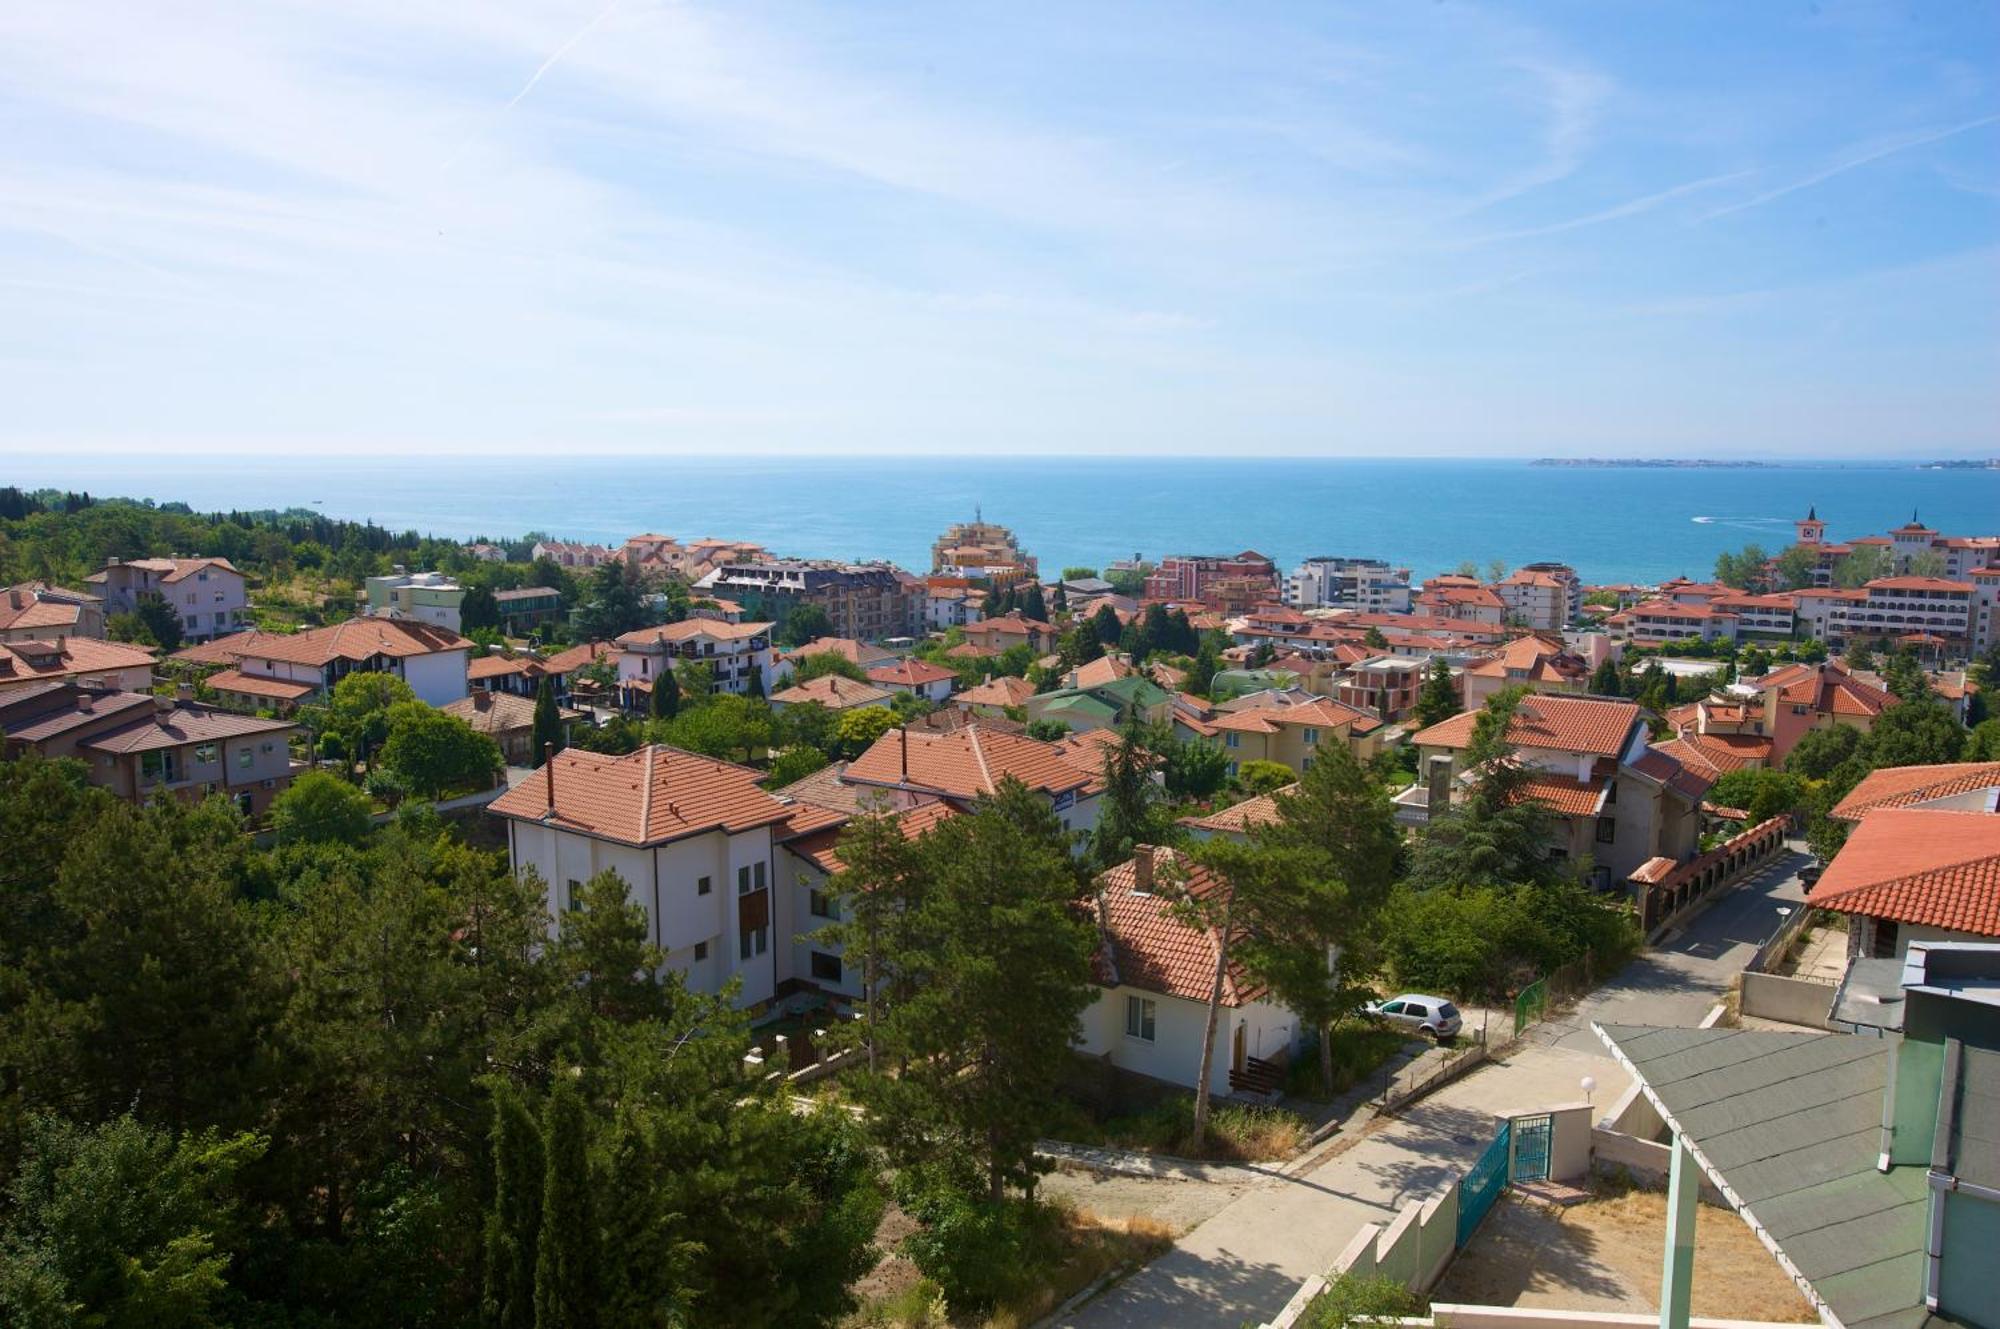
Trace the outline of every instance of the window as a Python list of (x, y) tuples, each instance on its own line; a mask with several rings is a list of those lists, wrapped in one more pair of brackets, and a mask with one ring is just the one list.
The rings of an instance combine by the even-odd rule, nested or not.
[(1306, 745), (1315, 745), (1319, 742), (1320, 732), (1317, 728), (1308, 727), (1303, 730), (1303, 740)]
[(809, 892), (809, 912), (813, 917), (829, 919), (838, 919), (837, 902), (825, 892), (815, 889)]
[(1128, 995), (1126, 1009), (1126, 1035), (1149, 1042), (1156, 1041), (1156, 1003), (1150, 999)]
[(810, 956), (810, 973), (812, 978), (816, 980), (837, 983), (842, 980), (843, 966), (839, 957), (815, 951)]
[(1401, 1001), (1391, 1001), (1380, 1008), (1382, 1013), (1391, 1015), (1404, 1013), (1407, 1004)]
[(1616, 832), (1616, 821), (1614, 817), (1599, 817), (1596, 824), (1595, 839), (1599, 844), (1610, 844), (1615, 842)]
[(738, 890), (740, 895), (749, 893), (751, 889), (751, 868), (746, 865), (738, 868), (737, 874)]
[(1226, 734), (1225, 741), (1227, 747), (1232, 748), (1236, 748), (1240, 746), (1238, 733), (1231, 732)]
[(581, 909), (581, 904), (578, 898), (581, 886), (581, 880), (572, 878), (567, 881), (566, 899), (568, 909), (573, 911)]
[(252, 748), (245, 746), (237, 751), (237, 767), (242, 770), (248, 770), (253, 767), (256, 754)]
[(746, 960), (766, 952), (768, 940), (768, 927), (742, 929), (739, 939), (739, 954), (741, 959)]
[(193, 750), (193, 761), (197, 764), (203, 765), (215, 763), (217, 757), (217, 745), (210, 743), (196, 745)]
[(754, 864), (754, 889), (762, 890), (767, 886), (766, 872), (767, 866), (765, 862), (761, 861)]
[(695, 943), (693, 950), (693, 957), (696, 962), (707, 961), (709, 953), (709, 943), (705, 941)]
[(712, 880), (710, 876), (700, 876), (697, 882), (697, 895), (704, 896), (712, 894)]

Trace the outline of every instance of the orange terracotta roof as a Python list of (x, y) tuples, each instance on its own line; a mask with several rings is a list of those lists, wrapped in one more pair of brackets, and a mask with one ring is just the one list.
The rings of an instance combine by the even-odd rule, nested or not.
[(615, 640), (621, 648), (642, 650), (651, 647), (678, 644), (704, 637), (719, 641), (733, 641), (766, 634), (776, 625), (772, 622), (733, 623), (711, 618), (689, 618), (676, 623), (644, 628), (623, 634)]
[(816, 703), (834, 711), (887, 702), (891, 695), (881, 688), (836, 674), (827, 674), (772, 694), (770, 701), (776, 704), (789, 705)]
[(494, 654), (469, 660), (467, 666), (467, 682), (476, 682), (514, 675), (538, 674), (542, 671), (540, 662), (527, 655), (509, 656)]
[(53, 679), (118, 669), (150, 667), (155, 663), (152, 649), (134, 645), (73, 636), (56, 641), (39, 639), (0, 644), (0, 684), (13, 684), (25, 679)]
[(1005, 675), (1000, 675), (956, 695), (952, 700), (963, 706), (981, 705), (1007, 707), (1024, 705), (1034, 694), (1034, 687), (1024, 679)]
[[(464, 721), (477, 732), (495, 736), (533, 727), (536, 704), (534, 699), (509, 693), (475, 690), (467, 696), (447, 704), (439, 709)], [(582, 712), (567, 708), (558, 708), (558, 715), (562, 720), (571, 721), (582, 718)]]
[(615, 660), (619, 652), (612, 643), (605, 641), (595, 641), (571, 647), (551, 655), (541, 662), (545, 672), (552, 675), (562, 675), (587, 666), (601, 659)]
[(1537, 772), (1522, 785), (1523, 796), (1545, 805), (1561, 816), (1597, 816), (1601, 810), (1608, 785), (1608, 781), (1583, 781), (1549, 772)]
[(1074, 672), (1074, 679), (1069, 685), (1076, 688), (1090, 688), (1131, 676), (1135, 671), (1128, 661), (1117, 655), (1106, 655), (1078, 667)]
[(234, 663), (245, 655), (255, 653), (251, 646), (263, 635), (255, 630), (243, 630), (184, 648), (168, 657), (172, 661), (194, 665), (225, 665)]
[(1816, 666), (1807, 664), (1792, 665), (1756, 680), (1754, 687), (1766, 691), (1776, 687), (1781, 703), (1804, 704), (1819, 714), (1870, 717), (1879, 714), (1894, 701), (1893, 694), (1860, 681), (1839, 666), (1828, 663)]
[(1329, 698), (1316, 698), (1310, 701), (1294, 704), (1262, 706), (1219, 714), (1210, 722), (1215, 729), (1270, 734), (1279, 733), (1284, 725), (1293, 725), (1333, 729), (1349, 729), (1356, 733), (1368, 733), (1380, 727), (1382, 721), (1369, 713)]
[(208, 686), (218, 691), (289, 701), (297, 701), (313, 694), (317, 690), (313, 685), (274, 678), (248, 674), (236, 669), (225, 669), (210, 675), (206, 681)]
[[(1096, 961), (1098, 981), (1105, 986), (1127, 986), (1206, 1004), (1212, 988), (1217, 953), (1213, 935), (1183, 923), (1172, 915), (1173, 894), (1183, 891), (1200, 898), (1227, 887), (1205, 868), (1181, 858), (1170, 849), (1156, 849), (1154, 855), (1152, 891), (1137, 891), (1137, 864), (1132, 859), (1109, 870), (1097, 879), (1097, 905), (1102, 944)], [(1264, 996), (1266, 989), (1251, 980), (1238, 962), (1232, 960), (1224, 975), (1222, 1005), (1234, 1008)]]
[(1870, 772), (1828, 814), (1840, 820), (1855, 821), (1879, 809), (1904, 807), (1984, 789), (2000, 789), (2000, 761), (1927, 765), (1878, 769)]
[(2000, 938), (2000, 816), (1987, 813), (1914, 808), (1886, 808), (1864, 816), (1807, 897), (1810, 905), (1911, 924)]
[[(562, 752), (533, 777), (518, 784), (489, 806), (494, 814), (639, 846), (650, 846), (714, 830), (737, 833), (785, 821), (791, 808), (758, 786), (759, 771), (661, 745), (651, 745), (618, 757), (570, 749)], [(547, 808), (550, 771), (553, 775), (554, 813)]]
[[(102, 602), (97, 596), (79, 592), (64, 592), (40, 582), (29, 582), (0, 589), (0, 630), (55, 630), (71, 628), (79, 619), (82, 606), (78, 601), (95, 604)], [(64, 595), (77, 597), (69, 600), (54, 598)]]
[(1723, 773), (1767, 764), (1773, 750), (1772, 739), (1752, 735), (1704, 734), (1688, 728), (1673, 738), (1652, 745), (1708, 779), (1711, 783)]
[(915, 657), (909, 657), (896, 662), (875, 666), (868, 670), (869, 678), (875, 683), (911, 688), (922, 688), (935, 683), (957, 680), (954, 671)]
[(1241, 834), (1254, 827), (1273, 824), (1279, 820), (1277, 794), (1295, 794), (1299, 788), (1295, 782), (1271, 794), (1261, 795), (1207, 814), (1180, 818), (1178, 824), (1196, 830), (1227, 834)]
[(1030, 788), (1051, 794), (1096, 792), (1097, 775), (1078, 770), (1057, 746), (1022, 736), (997, 733), (974, 723), (949, 734), (897, 729), (882, 736), (847, 767), (843, 777), (847, 782), (924, 790), (967, 801), (994, 793), (1003, 779), (1011, 775)]
[[(240, 571), (225, 557), (205, 557), (201, 558), (149, 558), (124, 560), (123, 566), (136, 567), (152, 572), (163, 574), (161, 578), (163, 584), (176, 583), (204, 569), (219, 569), (241, 576)], [(85, 578), (87, 582), (108, 582), (108, 570), (101, 570)]]
[(1975, 589), (1969, 582), (1937, 577), (1917, 576), (1894, 576), (1872, 580), (1866, 583), (1865, 589), (1947, 591), (1970, 593)]
[[(1519, 701), (1507, 735), (1510, 745), (1615, 757), (1622, 754), (1640, 717), (1640, 708), (1634, 702), (1549, 694), (1530, 694)], [(1480, 711), (1466, 711), (1417, 733), (1412, 741), (1422, 746), (1462, 749), (1470, 744)]]
[(379, 656), (406, 658), (457, 650), (469, 650), (473, 643), (448, 629), (414, 620), (381, 618), (370, 616), (292, 634), (253, 633), (229, 639), (231, 659), (265, 659), (322, 667), (337, 659), (360, 661)]
[[(790, 851), (811, 862), (829, 875), (842, 871), (845, 866), (838, 853), (840, 841), (851, 819), (842, 815), (836, 823), (812, 825), (815, 818), (794, 816), (793, 824), (804, 824), (812, 827), (794, 839), (787, 839), (785, 844)], [(942, 800), (931, 800), (895, 814), (862, 814), (867, 815), (894, 815), (905, 840), (915, 841), (944, 821), (961, 814), (956, 809)], [(828, 815), (820, 809), (820, 817)]]
[(104, 734), (87, 739), (81, 746), (103, 753), (128, 754), (216, 740), (262, 734), (283, 735), (296, 727), (291, 721), (269, 720), (185, 702)]
[(816, 639), (782, 654), (783, 658), (795, 662), (813, 655), (834, 653), (856, 664), (866, 666), (891, 658), (891, 652), (851, 639), (827, 637)]

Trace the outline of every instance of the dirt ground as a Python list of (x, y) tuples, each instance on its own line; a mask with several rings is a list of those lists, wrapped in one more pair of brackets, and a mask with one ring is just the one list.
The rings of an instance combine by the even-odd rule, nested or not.
[[(1503, 1197), (1430, 1295), (1433, 1302), (1612, 1311), (1657, 1311), (1667, 1202), (1663, 1192), (1634, 1190), (1621, 1193), (1605, 1191), (1592, 1200), (1560, 1211)], [(1705, 1205), (1698, 1206), (1693, 1316), (1788, 1322), (1816, 1321), (1802, 1295), (1744, 1223), (1731, 1212)]]
[(1171, 1227), (1175, 1235), (1186, 1232), (1240, 1196), (1253, 1179), (1247, 1175), (1244, 1184), (1127, 1176), (1090, 1171), (1062, 1169), (1043, 1176), (1038, 1188), (1043, 1195), (1069, 1199), (1078, 1209), (1116, 1220), (1138, 1216), (1151, 1217)]

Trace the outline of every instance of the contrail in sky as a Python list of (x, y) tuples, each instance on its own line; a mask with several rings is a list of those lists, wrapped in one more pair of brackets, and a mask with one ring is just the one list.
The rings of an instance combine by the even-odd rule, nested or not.
[(603, 9), (556, 48), (534, 72), (502, 109), (510, 110), (527, 96), (550, 70), (581, 40), (608, 18), (620, 0), (611, 0)]

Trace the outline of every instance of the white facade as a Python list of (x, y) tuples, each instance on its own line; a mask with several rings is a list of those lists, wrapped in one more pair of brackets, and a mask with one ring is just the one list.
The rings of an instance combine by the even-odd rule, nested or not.
[[(647, 684), (684, 661), (697, 661), (710, 665), (716, 692), (749, 694), (753, 675), (757, 675), (767, 693), (778, 681), (774, 676), (775, 655), (768, 631), (770, 624), (746, 625), (691, 619), (670, 627), (629, 633), (619, 639), (618, 680), (621, 689), (641, 680)], [(739, 631), (746, 626), (759, 629), (754, 632)]]
[[(666, 953), (666, 967), (683, 975), (690, 989), (715, 994), (732, 978), (742, 979), (737, 1005), (748, 1008), (771, 1000), (776, 991), (781, 954), (789, 958), (790, 945), (780, 945), (780, 911), (771, 907), (773, 892), (771, 832), (767, 825), (732, 835), (718, 830), (644, 849), (572, 831), (509, 818), (510, 859), (517, 873), (533, 868), (547, 885), (552, 932), (560, 912), (572, 907), (577, 889), (599, 871), (614, 870), (626, 882), (632, 899), (646, 912), (650, 940)], [(762, 906), (767, 920), (761, 928), (745, 928), (741, 920)]]
[(121, 562), (113, 560), (88, 580), (100, 586), (107, 613), (133, 612), (141, 598), (156, 596), (172, 607), (179, 617), (182, 635), (187, 641), (200, 641), (234, 632), (250, 625), (245, 579), (238, 571), (211, 560), (144, 559)]
[[(1204, 1003), (1123, 985), (1096, 989), (1096, 1000), (1083, 1012), (1077, 1049), (1087, 1056), (1106, 1056), (1118, 1068), (1191, 1089), (1198, 1085), (1207, 1007)], [(1260, 1001), (1219, 1009), (1210, 1080), (1210, 1093), (1221, 1097), (1230, 1094), (1229, 1073), (1236, 1067), (1239, 1046), (1244, 1058), (1278, 1059), (1290, 1054), (1299, 1044), (1301, 1031), (1297, 1015), (1276, 1004)], [(1144, 1004), (1150, 1003), (1150, 1024)], [(1135, 1013), (1133, 1003), (1143, 1003)]]
[(1280, 591), (1284, 603), (1299, 608), (1345, 608), (1363, 612), (1408, 613), (1411, 607), (1410, 568), (1394, 568), (1382, 560), (1339, 557), (1314, 557), (1306, 560), (1286, 578)]

